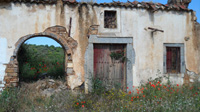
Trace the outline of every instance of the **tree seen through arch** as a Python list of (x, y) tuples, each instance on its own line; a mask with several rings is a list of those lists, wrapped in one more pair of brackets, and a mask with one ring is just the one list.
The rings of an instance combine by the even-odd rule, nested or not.
[(29, 39), (20, 47), (17, 57), (19, 64), (19, 77), (20, 81), (30, 82), (31, 81), (37, 81), (38, 79), (42, 79), (46, 77), (55, 78), (60, 78), (64, 77), (64, 70), (65, 66), (64, 62), (65, 58), (64, 51), (61, 45), (59, 44), (54, 40), (50, 38), (46, 37), (36, 37)]

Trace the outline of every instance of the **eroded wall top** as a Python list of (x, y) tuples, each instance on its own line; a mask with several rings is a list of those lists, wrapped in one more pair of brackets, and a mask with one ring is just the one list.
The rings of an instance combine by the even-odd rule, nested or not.
[(27, 3), (37, 3), (50, 4), (56, 4), (57, 2), (58, 1), (63, 1), (65, 3), (77, 3), (76, 0), (2, 0), (0, 2), (8, 2), (6, 3), (10, 2), (14, 2)]
[(185, 5), (183, 6), (188, 7), (189, 3), (191, 3), (191, 0), (168, 0), (168, 4), (179, 5)]
[(136, 1), (132, 2), (128, 1), (129, 2), (115, 2), (115, 1), (108, 3), (92, 3), (78, 2), (75, 0), (1, 0), (0, 3), (8, 3), (12, 2), (17, 3), (25, 3), (48, 4), (57, 4), (58, 2), (62, 2), (64, 4), (78, 5), (79, 4), (89, 4), (93, 6), (97, 6), (110, 7), (114, 7), (137, 8), (142, 8), (155, 11), (160, 10), (164, 10), (168, 11), (171, 10), (175, 10), (180, 11), (178, 10), (190, 11), (190, 9), (188, 9), (188, 6), (191, 1), (192, 0), (168, 0), (168, 4), (165, 5), (160, 3), (146, 2), (140, 2)]

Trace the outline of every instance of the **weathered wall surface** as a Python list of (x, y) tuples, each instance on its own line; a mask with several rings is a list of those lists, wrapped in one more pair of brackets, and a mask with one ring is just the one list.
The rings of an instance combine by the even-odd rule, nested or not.
[[(198, 40), (197, 39), (198, 45), (198, 56), (200, 56), (200, 24), (198, 23), (195, 24), (196, 37)], [(198, 67), (200, 73), (200, 64)], [(199, 58), (198, 63), (200, 60)]]
[[(52, 26), (59, 25), (66, 27), (68, 31), (70, 18), (72, 16), (72, 22), (71, 37), (78, 42), (78, 46), (73, 55), (73, 64), (75, 75), (70, 78), (73, 88), (81, 85), (84, 80), (85, 73), (84, 68), (85, 61), (84, 58), (86, 49), (88, 45), (88, 31), (91, 25), (99, 25), (97, 35), (101, 37), (133, 37), (133, 46), (135, 53), (135, 62), (133, 66), (133, 85), (138, 86), (141, 82), (145, 82), (149, 79), (147, 78), (168, 75), (164, 73), (163, 67), (164, 43), (180, 43), (184, 44), (185, 65), (187, 69), (196, 73), (199, 73), (199, 59), (197, 37), (194, 32), (194, 28), (192, 12), (176, 11), (158, 11), (154, 12), (144, 9), (116, 7), (96, 6), (84, 4), (72, 5), (62, 4), (62, 2), (58, 2), (57, 4), (45, 5), (42, 4), (8, 3), (0, 5), (0, 42), (0, 50), (1, 54), (0, 59), (0, 81), (2, 81), (5, 73), (5, 68), (4, 64), (8, 63), (10, 58), (13, 54), (15, 48), (15, 44), (22, 36), (42, 32), (47, 28)], [(104, 29), (104, 10), (117, 10), (117, 29)], [(171, 80), (175, 83), (184, 84), (184, 73), (180, 74), (172, 75)], [(158, 31), (153, 33), (146, 27), (152, 27), (165, 31), (161, 32)], [(158, 69), (162, 73), (158, 74)]]
[(6, 38), (4, 38), (0, 37), (0, 55), (1, 53), (0, 58), (0, 88), (4, 87), (3, 82), (4, 77), (5, 73), (5, 70), (6, 66), (2, 64), (6, 63), (6, 61), (7, 53), (6, 55), (7, 50), (6, 52), (7, 48), (7, 42)]
[[(68, 8), (65, 12), (64, 10), (63, 12), (64, 8), (62, 3), (52, 4), (51, 5), (45, 4), (37, 4), (11, 3), (0, 4), (0, 14), (1, 12), (0, 21), (1, 21), (0, 26), (1, 31), (0, 34), (1, 40), (0, 42), (3, 43), (1, 48), (1, 66), (4, 66), (0, 68), (1, 70), (1, 80), (2, 82), (5, 74), (5, 65), (3, 64), (8, 64), (16, 46), (15, 46), (17, 41), (22, 37), (27, 35), (32, 34), (43, 32), (46, 28), (57, 25), (60, 25), (66, 27), (68, 31), (69, 21), (70, 17), (77, 19), (77, 16), (76, 16), (78, 9), (73, 7), (68, 7)], [(77, 86), (81, 85), (83, 81), (82, 82), (81, 77), (83, 74), (82, 67), (76, 67), (75, 65), (76, 69), (76, 75), (74, 76), (69, 77), (70, 82), (71, 81), (75, 79), (76, 79), (72, 85)], [(76, 21), (72, 21), (72, 30), (71, 37), (74, 37), (74, 39), (78, 39), (74, 36), (78, 32), (73, 28), (76, 28)], [(75, 55), (75, 63), (80, 63), (80, 59), (78, 54), (77, 59)], [(78, 53), (75, 49), (74, 54)], [(65, 15), (69, 15), (66, 18)]]
[[(155, 78), (158, 73), (158, 69), (161, 73), (159, 76), (167, 75), (166, 74), (162, 74), (164, 73), (163, 67), (163, 63), (164, 59), (163, 60), (164, 51), (163, 44), (166, 43), (183, 43), (184, 45), (185, 51), (184, 56), (185, 54), (185, 63), (187, 68), (192, 71), (197, 72), (198, 72), (197, 65), (198, 65), (196, 60), (198, 59), (196, 46), (198, 45), (194, 43), (196, 39), (192, 30), (193, 28), (193, 24), (192, 20), (191, 13), (170, 11), (170, 12), (163, 11), (159, 11), (154, 13), (149, 12), (151, 11), (143, 10), (137, 10), (132, 13), (126, 10), (122, 10), (121, 12), (121, 19), (122, 25), (121, 23), (123, 30), (122, 35), (131, 36), (135, 37), (134, 38), (134, 46), (136, 57), (134, 68), (134, 74), (137, 78), (132, 80), (136, 83), (134, 84), (137, 85), (141, 82), (146, 82), (148, 78), (152, 77)], [(183, 84), (183, 80), (184, 74), (179, 74), (175, 75), (170, 75), (172, 76), (171, 81), (175, 83)], [(147, 27), (156, 27), (156, 28), (164, 30), (164, 33), (160, 32), (156, 32), (152, 35), (151, 36), (151, 32), (143, 30)], [(186, 37), (190, 37), (190, 41), (185, 41), (184, 38)], [(126, 16), (131, 16), (131, 22), (129, 18), (122, 18), (123, 17), (128, 17)]]

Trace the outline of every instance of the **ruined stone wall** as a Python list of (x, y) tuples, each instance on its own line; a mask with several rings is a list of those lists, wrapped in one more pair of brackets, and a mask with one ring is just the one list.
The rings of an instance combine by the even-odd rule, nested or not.
[[(58, 25), (65, 27), (68, 32), (69, 30), (69, 22), (72, 17), (71, 36), (78, 44), (72, 55), (73, 61), (67, 65), (73, 67), (74, 71), (74, 75), (70, 75), (67, 80), (68, 80), (71, 88), (73, 89), (83, 84), (85, 72), (84, 66), (85, 62), (85, 52), (88, 46), (88, 41), (89, 35), (97, 35), (97, 37), (124, 38), (129, 37), (133, 37), (133, 45), (131, 45), (135, 52), (134, 63), (131, 67), (133, 68), (133, 85), (138, 87), (141, 82), (146, 82), (151, 77), (165, 76), (169, 74), (164, 73), (163, 65), (164, 61), (164, 44), (168, 43), (172, 44), (177, 43), (184, 45), (184, 66), (190, 71), (197, 73), (199, 72), (199, 62), (198, 45), (197, 40), (199, 39), (194, 32), (194, 23), (192, 13), (191, 11), (160, 11), (162, 10), (155, 11), (139, 8), (111, 7), (86, 4), (64, 4), (60, 1), (56, 4), (44, 4), (12, 3), (0, 4), (0, 43), (1, 54), (0, 57), (0, 81), (3, 81), (7, 64), (9, 63), (10, 59), (13, 54), (16, 47), (15, 44), (23, 36), (42, 32), (47, 28)], [(104, 10), (113, 10), (117, 11), (117, 29), (112, 29), (104, 28)], [(184, 83), (184, 73), (179, 73), (181, 74), (170, 75), (172, 82), (182, 84)], [(164, 32), (157, 31), (153, 32), (147, 28), (150, 27), (155, 28), (164, 31)]]
[(200, 39), (200, 24), (198, 23), (196, 23), (196, 31), (197, 35), (196, 33), (198, 39)]
[[(1, 65), (0, 72), (0, 79), (2, 88), (6, 82), (10, 82), (11, 77), (7, 77), (5, 80), (6, 68), (11, 68), (7, 66), (9, 65), (10, 59), (14, 54), (15, 48), (20, 47), (17, 43), (21, 37), (23, 37), (27, 35), (31, 35), (36, 36), (45, 31), (47, 28), (58, 25), (65, 27), (67, 31), (69, 31), (70, 23), (70, 18), (72, 18), (71, 29), (71, 36), (77, 43), (78, 47), (74, 48), (72, 56), (74, 60), (67, 63), (67, 66), (73, 68), (73, 70), (67, 70), (68, 76), (67, 78), (69, 86), (73, 89), (83, 84), (84, 80), (84, 56), (85, 52), (88, 42), (88, 31), (91, 25), (97, 24), (96, 13), (91, 5), (71, 5), (65, 4), (64, 5), (62, 1), (58, 1), (57, 4), (46, 4), (38, 3), (40, 4), (30, 3), (1, 3), (0, 6), (0, 12), (2, 16), (0, 16), (1, 25), (0, 26), (1, 31), (0, 32), (1, 51), (1, 60), (0, 67)], [(70, 45), (73, 44), (73, 41), (67, 43)], [(52, 38), (60, 43), (58, 39)], [(70, 72), (75, 72), (72, 76)], [(67, 54), (66, 53), (66, 58), (69, 58)], [(17, 73), (17, 71), (12, 73)]]
[[(200, 66), (199, 59), (200, 61), (199, 55), (200, 57), (200, 48), (199, 43), (200, 45), (200, 24), (196, 22), (196, 18), (197, 19), (195, 14), (194, 12), (193, 19), (194, 17), (193, 25), (194, 25), (193, 30), (194, 36), (193, 36), (195, 43), (194, 41), (195, 45), (195, 48), (193, 49), (196, 49), (196, 54), (197, 52), (196, 59), (192, 61), (194, 61), (194, 63), (197, 63), (196, 68), (199, 70), (195, 71), (189, 71), (191, 70), (187, 68), (187, 70), (184, 77), (184, 84), (188, 85), (193, 83), (197, 81), (200, 82)], [(188, 57), (190, 58), (193, 56)]]
[[(200, 24), (197, 22), (195, 22), (195, 30), (196, 36), (198, 40), (197, 39), (198, 45), (198, 54), (199, 52), (198, 56), (200, 56)], [(199, 71), (198, 74), (200, 74), (200, 65), (197, 67), (199, 67)], [(199, 62), (200, 60), (200, 59), (198, 60)]]
[[(150, 10), (142, 9), (135, 9), (120, 7), (122, 8), (114, 7), (103, 7), (94, 6), (97, 15), (98, 27), (98, 32), (97, 37), (101, 38), (105, 37), (109, 37), (114, 38), (118, 37), (122, 38), (131, 37), (133, 38), (133, 43), (132, 47), (134, 48), (135, 53), (133, 68), (133, 85), (138, 86), (142, 83), (147, 82), (150, 77), (154, 78), (160, 76), (169, 76), (172, 83), (177, 84), (185, 84), (185, 73), (189, 72), (197, 74), (199, 73), (199, 65), (198, 46), (197, 42), (198, 38), (195, 34), (194, 27), (194, 19), (192, 11), (184, 11), (186, 12), (178, 11), (158, 11), (154, 12)], [(167, 74), (164, 69), (163, 65), (166, 58), (164, 57), (165, 49), (165, 44), (170, 44), (183, 45), (183, 49), (181, 59), (182, 57), (183, 62), (181, 62), (182, 69), (182, 73), (172, 74)], [(117, 11), (117, 29), (108, 29), (104, 28), (104, 10), (113, 10)], [(147, 27), (151, 27), (160, 30), (154, 32)]]
[[(51, 31), (48, 28), (55, 26), (60, 26), (64, 27), (65, 31), (68, 30), (70, 16), (65, 17), (65, 13), (64, 8), (62, 2), (58, 2), (57, 4), (49, 4), (21, 3), (15, 2), (17, 3), (0, 3), (0, 12), (2, 16), (0, 16), (1, 26), (0, 24), (1, 29), (0, 34), (0, 40), (2, 51), (1, 49), (1, 54), (0, 67), (1, 65), (0, 72), (0, 88), (5, 87), (4, 84), (9, 87), (13, 84), (17, 85), (18, 79), (18, 69), (15, 63), (11, 62), (12, 57), (16, 58), (17, 54), (17, 49), (19, 49), (20, 45), (28, 39), (33, 37), (40, 36), (46, 36), (51, 38), (61, 44), (65, 50), (66, 54), (65, 53), (67, 63), (65, 63), (67, 71), (67, 76), (68, 74), (67, 80), (70, 80), (68, 83), (73, 90), (75, 84), (71, 82), (70, 83), (71, 79), (77, 79), (73, 77), (77, 77), (76, 72), (73, 69), (73, 61), (70, 60), (76, 52), (77, 44), (75, 46), (74, 44), (76, 40), (74, 40), (73, 36), (76, 32), (72, 32), (70, 37), (68, 37), (68, 34), (60, 34), (64, 31), (55, 29)], [(84, 82), (80, 79), (76, 84), (80, 85)], [(69, 15), (73, 15), (74, 12), (71, 11)], [(80, 61), (78, 58), (74, 61)], [(49, 35), (45, 35), (50, 31)], [(66, 10), (72, 10), (70, 8)], [(16, 82), (12, 82), (13, 79)], [(71, 30), (73, 31), (73, 26)]]
[(184, 5), (185, 7), (189, 7), (188, 6), (191, 1), (192, 0), (168, 0), (167, 4), (173, 4), (180, 5)]

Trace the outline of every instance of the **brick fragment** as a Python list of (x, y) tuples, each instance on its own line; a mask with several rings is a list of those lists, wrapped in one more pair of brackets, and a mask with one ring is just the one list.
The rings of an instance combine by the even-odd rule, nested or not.
[(17, 73), (18, 72), (18, 68), (7, 68), (6, 71), (6, 73)]

